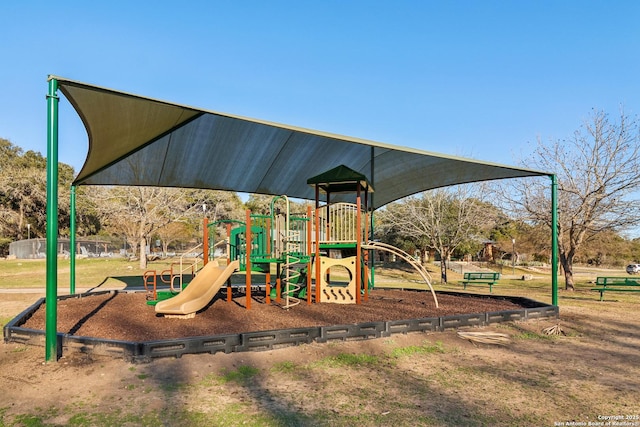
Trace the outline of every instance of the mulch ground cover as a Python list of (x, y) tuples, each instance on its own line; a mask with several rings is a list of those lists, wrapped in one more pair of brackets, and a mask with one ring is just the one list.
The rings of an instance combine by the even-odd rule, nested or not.
[[(253, 297), (250, 310), (246, 309), (245, 296), (238, 296), (230, 302), (218, 297), (192, 319), (167, 318), (156, 314), (153, 306), (147, 305), (145, 293), (110, 293), (85, 296), (58, 301), (57, 318), (58, 332), (79, 336), (130, 341), (146, 341), (196, 336), (208, 336), (279, 329), (325, 326), (411, 319), (519, 309), (523, 308), (505, 299), (442, 294), (438, 295), (439, 308), (436, 308), (431, 293), (401, 290), (372, 290), (367, 301), (357, 305), (349, 305), (327, 303), (307, 305), (305, 300), (296, 306), (286, 310), (276, 303), (265, 304), (263, 297)], [(45, 303), (27, 321), (22, 327), (39, 330), (45, 330)]]

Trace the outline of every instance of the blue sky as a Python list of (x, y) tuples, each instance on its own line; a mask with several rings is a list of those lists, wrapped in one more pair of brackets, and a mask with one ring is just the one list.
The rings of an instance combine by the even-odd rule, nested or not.
[[(174, 2), (116, 1), (103, 2), (69, 1), (50, 2), (25, 0), (0, 2), (0, 78), (3, 84), (0, 106), (0, 136), (27, 150), (46, 152), (46, 79), (49, 74), (182, 104), (426, 150), (515, 165), (536, 139), (558, 139), (571, 135), (595, 107), (617, 115), (621, 106), (631, 115), (640, 115), (640, 1), (567, 1), (555, 0), (515, 1), (300, 1), (196, 1)], [(87, 150), (87, 135), (68, 102), (61, 101), (60, 147), (59, 160), (81, 169)]]

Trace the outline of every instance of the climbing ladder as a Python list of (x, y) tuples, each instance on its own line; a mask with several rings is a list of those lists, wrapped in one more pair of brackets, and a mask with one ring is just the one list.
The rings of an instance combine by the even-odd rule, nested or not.
[[(282, 235), (282, 254), (284, 261), (283, 266), (284, 270), (283, 285), (283, 291), (282, 295), (285, 301), (283, 308), (288, 309), (300, 304), (300, 299), (294, 296), (301, 288), (299, 283), (300, 272), (294, 267), (302, 261), (299, 255), (302, 251), (300, 247), (302, 244), (300, 230), (292, 230), (291, 221), (290, 203), (287, 196), (285, 195), (279, 197), (285, 200), (286, 210), (284, 214), (284, 221), (277, 221), (277, 224), (282, 224), (284, 227), (276, 226), (276, 231), (277, 241)], [(273, 206), (277, 199), (273, 199), (272, 206)]]

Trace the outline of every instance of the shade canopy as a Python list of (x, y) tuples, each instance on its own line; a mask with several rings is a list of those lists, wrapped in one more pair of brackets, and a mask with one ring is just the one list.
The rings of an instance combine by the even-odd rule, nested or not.
[[(422, 191), (451, 185), (498, 179), (550, 175), (545, 172), (439, 154), (366, 140), (195, 108), (144, 97), (51, 76), (82, 119), (88, 133), (89, 147), (87, 158), (75, 181), (74, 185), (130, 185), (210, 189), (274, 195), (285, 194), (290, 197), (315, 200), (314, 189), (308, 185), (308, 180), (336, 167), (343, 165), (362, 175), (376, 191), (371, 201), (374, 209), (393, 201)], [(354, 194), (342, 193), (332, 197), (332, 201), (353, 201)]]

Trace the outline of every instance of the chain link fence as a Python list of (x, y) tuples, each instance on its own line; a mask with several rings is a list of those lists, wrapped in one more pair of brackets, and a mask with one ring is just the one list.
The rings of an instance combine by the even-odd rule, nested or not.
[[(9, 244), (9, 257), (16, 259), (42, 259), (46, 258), (46, 238), (34, 238), (30, 239), (20, 240)], [(100, 240), (93, 240), (78, 238), (76, 241), (76, 253), (78, 256), (91, 257), (103, 257), (120, 256), (123, 248), (116, 248), (111, 242)], [(63, 238), (59, 238), (56, 247), (56, 251), (59, 257), (68, 257), (70, 253), (70, 243), (69, 239)]]

